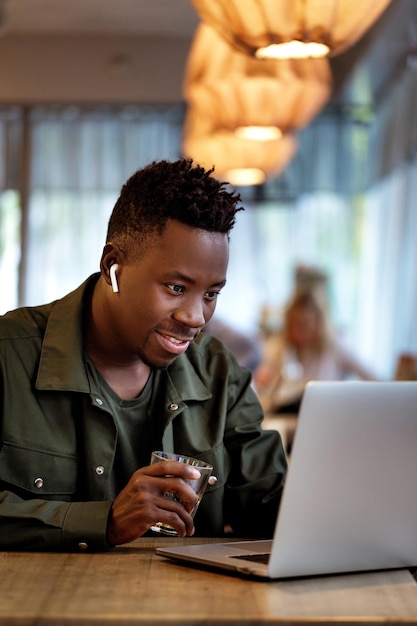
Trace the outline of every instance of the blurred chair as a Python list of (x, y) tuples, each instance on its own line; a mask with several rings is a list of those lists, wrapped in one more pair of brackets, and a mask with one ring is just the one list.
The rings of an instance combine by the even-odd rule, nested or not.
[(395, 374), (394, 379), (400, 381), (413, 380), (417, 380), (417, 354), (407, 353), (402, 353), (398, 356)]

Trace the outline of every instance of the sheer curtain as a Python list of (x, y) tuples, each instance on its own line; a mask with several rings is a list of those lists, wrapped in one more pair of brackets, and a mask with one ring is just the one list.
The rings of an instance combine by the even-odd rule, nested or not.
[(101, 253), (105, 240), (108, 219), (123, 183), (135, 171), (153, 160), (178, 158), (183, 114), (182, 107), (144, 107), (127, 106), (119, 109), (105, 107), (88, 110), (75, 107), (55, 108), (33, 108), (30, 118), (31, 140), (31, 173), (25, 255), (24, 303), (29, 305), (47, 301), (60, 297), (79, 284), (88, 274), (98, 270)]
[(20, 206), (20, 196), (19, 192), (21, 180), (22, 155), (22, 110), (17, 107), (5, 107), (0, 109), (0, 314), (5, 311), (16, 307), (18, 303), (18, 279), (21, 243), (20, 232), (21, 217)]
[(362, 346), (363, 353), (375, 361), (382, 376), (393, 377), (398, 357), (401, 352), (417, 352), (417, 213), (415, 202), (417, 195), (417, 159), (397, 167), (387, 178), (373, 186), (367, 197), (360, 269), (359, 302), (356, 333), (358, 344)]
[[(365, 353), (374, 357), (383, 376), (392, 377), (395, 373), (397, 359), (402, 352), (417, 353), (417, 212), (416, 208), (417, 184), (417, 88), (415, 55), (410, 53), (399, 66), (395, 74), (395, 89), (390, 85), (381, 96), (370, 135), (369, 190), (366, 195), (363, 236), (361, 246), (359, 302), (356, 333), (357, 341)], [(417, 40), (416, 34), (410, 27), (405, 34), (411, 51)]]

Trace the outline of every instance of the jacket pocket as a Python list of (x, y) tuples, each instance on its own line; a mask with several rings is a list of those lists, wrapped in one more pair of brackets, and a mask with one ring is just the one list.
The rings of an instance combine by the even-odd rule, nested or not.
[(5, 441), (0, 451), (0, 482), (16, 487), (29, 493), (34, 497), (44, 498), (50, 496), (69, 496), (76, 492), (78, 462), (76, 457), (57, 454), (53, 452), (33, 449)]

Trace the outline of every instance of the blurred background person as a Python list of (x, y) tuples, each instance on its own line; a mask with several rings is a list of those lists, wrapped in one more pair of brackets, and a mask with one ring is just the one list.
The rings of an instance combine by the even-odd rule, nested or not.
[(322, 293), (304, 286), (295, 289), (293, 297), (285, 309), (282, 329), (269, 335), (264, 341), (262, 362), (254, 374), (255, 386), (266, 413), (297, 413), (306, 383), (312, 380), (341, 380), (352, 378), (367, 380), (376, 380), (374, 374), (340, 341), (331, 325)]

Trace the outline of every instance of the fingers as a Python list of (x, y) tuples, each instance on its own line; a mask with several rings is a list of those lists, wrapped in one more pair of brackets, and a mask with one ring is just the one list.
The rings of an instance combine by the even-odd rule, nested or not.
[(194, 522), (190, 514), (182, 503), (159, 494), (155, 494), (146, 490), (137, 491), (132, 499), (129, 488), (125, 488), (113, 502), (108, 521), (107, 527), (106, 538), (109, 545), (121, 545), (132, 541), (146, 533), (152, 526), (159, 522), (172, 526), (177, 532), (180, 537), (190, 536), (194, 534)]
[(146, 471), (147, 474), (155, 476), (175, 476), (184, 478), (186, 480), (194, 480), (200, 478), (200, 473), (197, 468), (187, 464), (176, 461), (161, 461), (148, 466), (139, 470), (139, 472)]
[(178, 500), (176, 495), (168, 493), (154, 501), (158, 508), (155, 519), (152, 525), (158, 522), (173, 527), (177, 532), (180, 537), (191, 536), (194, 534), (194, 523), (191, 515), (182, 502)]
[(167, 493), (169, 498), (179, 501), (185, 507), (188, 512), (191, 512), (197, 502), (197, 497), (194, 491), (186, 481), (192, 481), (200, 478), (200, 472), (192, 466), (175, 461), (160, 461), (138, 471), (141, 473), (145, 472), (149, 475), (162, 478), (164, 480), (158, 483), (160, 495), (166, 496)]
[[(166, 476), (162, 478), (158, 478), (158, 495), (163, 498), (162, 505), (160, 504), (160, 500), (158, 499), (159, 505), (170, 510), (173, 510), (171, 505), (165, 502), (167, 499), (177, 503), (184, 507), (190, 514), (193, 509), (197, 501), (197, 495), (190, 485), (181, 478)], [(174, 509), (176, 510), (179, 508), (175, 506)]]
[(119, 545), (132, 541), (143, 534), (153, 525), (159, 522), (172, 526), (181, 537), (194, 534), (194, 522), (190, 514), (198, 500), (196, 494), (186, 480), (195, 480), (201, 474), (194, 468), (181, 463), (170, 461), (164, 461), (142, 468), (135, 472), (126, 486), (119, 494), (113, 502), (107, 528), (107, 542), (112, 545)]

